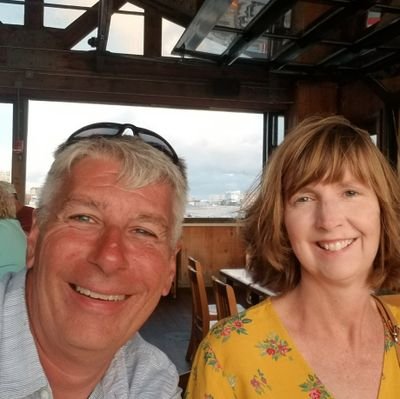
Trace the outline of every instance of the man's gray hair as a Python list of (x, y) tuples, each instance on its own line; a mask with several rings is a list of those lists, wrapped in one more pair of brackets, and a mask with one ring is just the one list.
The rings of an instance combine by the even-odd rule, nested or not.
[(138, 138), (132, 138), (132, 136), (121, 136), (108, 139), (99, 137), (80, 140), (65, 147), (60, 147), (55, 153), (55, 159), (48, 173), (44, 184), (42, 188), (37, 211), (37, 219), (40, 228), (48, 221), (52, 208), (73, 165), (80, 160), (86, 157), (98, 159), (113, 159), (118, 161), (121, 165), (118, 181), (125, 187), (129, 189), (137, 189), (158, 182), (165, 182), (171, 185), (175, 194), (173, 202), (174, 225), (172, 229), (172, 245), (174, 245), (181, 235), (182, 223), (186, 206), (188, 185), (186, 174), (186, 167), (184, 162), (181, 158), (176, 166), (167, 155)]

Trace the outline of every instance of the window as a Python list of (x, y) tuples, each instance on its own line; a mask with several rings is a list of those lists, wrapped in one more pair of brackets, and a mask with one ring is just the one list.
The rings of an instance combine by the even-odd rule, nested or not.
[(5, 103), (0, 103), (0, 124), (1, 128), (0, 135), (0, 180), (3, 180), (11, 182), (12, 156), (12, 140), (13, 118), (13, 104)]
[(263, 114), (209, 111), (111, 105), (29, 101), (27, 172), (27, 189), (41, 186), (52, 161), (52, 154), (57, 146), (76, 130), (87, 124), (102, 121), (127, 122), (150, 129), (164, 136), (187, 162), (190, 191), (186, 217), (236, 217), (242, 197), (261, 171), (262, 166), (263, 134)]

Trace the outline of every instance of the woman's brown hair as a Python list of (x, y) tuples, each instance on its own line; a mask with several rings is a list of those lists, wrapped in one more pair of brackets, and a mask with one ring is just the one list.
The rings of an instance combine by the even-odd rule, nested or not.
[(381, 234), (379, 247), (368, 282), (372, 288), (397, 289), (400, 285), (400, 186), (397, 175), (379, 150), (374, 144), (366, 131), (358, 128), (341, 116), (312, 117), (305, 120), (289, 133), (281, 145), (275, 150), (266, 167), (257, 186), (249, 195), (244, 207), (244, 216), (243, 234), (250, 260), (249, 268), (256, 280), (268, 288), (280, 293), (285, 293), (296, 287), (300, 280), (300, 265), (291, 248), (284, 224), (284, 214), (285, 200), (289, 198), (301, 188), (311, 183), (320, 182), (331, 183), (341, 181), (347, 169), (358, 179), (373, 189), (379, 201), (381, 216)]

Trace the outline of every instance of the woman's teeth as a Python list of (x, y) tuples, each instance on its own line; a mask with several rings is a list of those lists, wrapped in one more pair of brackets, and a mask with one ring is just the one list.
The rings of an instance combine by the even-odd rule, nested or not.
[(334, 242), (319, 242), (318, 245), (322, 248), (328, 251), (338, 251), (350, 245), (354, 240), (353, 239), (349, 239), (347, 240), (342, 240)]
[(124, 295), (108, 295), (95, 292), (85, 288), (78, 286), (74, 286), (75, 290), (79, 293), (85, 296), (92, 297), (90, 298), (98, 299), (106, 301), (121, 301), (125, 299), (127, 297)]

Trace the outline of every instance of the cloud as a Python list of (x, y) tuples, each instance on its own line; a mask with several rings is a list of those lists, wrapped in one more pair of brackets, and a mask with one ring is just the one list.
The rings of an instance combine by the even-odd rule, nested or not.
[(187, 160), (191, 195), (201, 199), (206, 199), (211, 195), (223, 194), (227, 191), (246, 190), (260, 172), (262, 163), (262, 114), (171, 109), (166, 108), (66, 103), (30, 101), (29, 106), (27, 174), (27, 187), (42, 185), (45, 175), (52, 161), (52, 155), (57, 146), (76, 130), (87, 124), (103, 121), (110, 121), (133, 124), (150, 129), (160, 134), (170, 142), (179, 154)]

